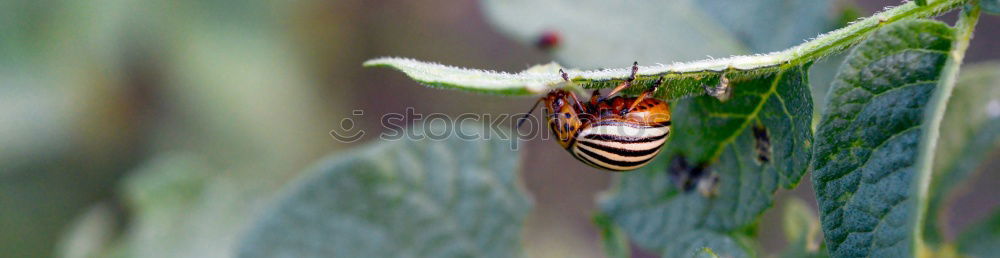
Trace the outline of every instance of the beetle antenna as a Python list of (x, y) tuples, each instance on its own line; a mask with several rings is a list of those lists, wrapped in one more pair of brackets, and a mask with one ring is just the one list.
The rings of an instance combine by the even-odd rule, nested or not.
[(539, 98), (530, 110), (521, 117), (518, 121), (516, 129), (519, 129), (527, 119), (535, 110), (541, 102), (542, 102), (543, 98)]

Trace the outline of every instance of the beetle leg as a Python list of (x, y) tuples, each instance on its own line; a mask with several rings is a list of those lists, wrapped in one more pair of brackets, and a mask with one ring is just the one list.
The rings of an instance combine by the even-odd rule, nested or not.
[(612, 96), (622, 90), (631, 86), (636, 77), (636, 76), (638, 69), (638, 63), (634, 61), (631, 71), (631, 73), (627, 80), (623, 82), (620, 84), (610, 92), (607, 96), (608, 97)]
[(590, 103), (591, 106), (596, 106), (598, 103), (599, 102), (603, 100), (603, 98), (600, 93), (599, 90), (595, 89), (591, 94)]
[(586, 111), (583, 107), (581, 103), (577, 97), (573, 92), (569, 92), (570, 97), (572, 97), (574, 101), (575, 104), (580, 112), (584, 112)]
[(545, 98), (539, 98), (530, 110), (523, 116), (518, 120), (517, 126), (515, 130), (520, 128), (527, 119), (544, 99)]
[(664, 78), (662, 76), (658, 78), (658, 80), (654, 83), (654, 87), (647, 90), (641, 93), (632, 104), (628, 109), (626, 109), (625, 113), (631, 112), (642, 100), (649, 95), (653, 93), (660, 87), (663, 82)]
[(649, 91), (644, 91), (637, 97), (629, 108), (625, 110), (625, 113), (627, 113), (631, 112), (634, 108), (638, 106), (638, 104), (642, 102), (647, 95), (648, 95)]

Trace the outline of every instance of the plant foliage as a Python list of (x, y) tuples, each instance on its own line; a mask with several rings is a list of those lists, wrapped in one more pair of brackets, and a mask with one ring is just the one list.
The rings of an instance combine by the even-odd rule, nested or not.
[[(783, 256), (844, 257), (866, 256), (887, 257), (923, 255), (952, 244), (941, 236), (936, 224), (949, 193), (972, 171), (986, 153), (1000, 145), (995, 117), (982, 109), (997, 101), (994, 93), (996, 78), (974, 71), (952, 97), (963, 56), (979, 15), (980, 3), (989, 13), (997, 1), (955, 1), (943, 0), (906, 3), (788, 49), (764, 55), (744, 56), (640, 67), (633, 89), (625, 91), (626, 96), (657, 86), (655, 97), (670, 101), (673, 121), (671, 138), (658, 160), (640, 170), (620, 175), (618, 183), (598, 200), (601, 212), (594, 221), (602, 228), (608, 256), (621, 257), (629, 253), (622, 234), (641, 248), (661, 253), (665, 257), (748, 257), (758, 255), (753, 239), (760, 215), (773, 204), (777, 188), (794, 188), (806, 171), (812, 171), (825, 241), (818, 240), (819, 223), (801, 203), (786, 213), (786, 233), (793, 242)], [(424, 85), (512, 95), (539, 94), (555, 88), (594, 89), (613, 87), (628, 77), (628, 69), (587, 70), (567, 69), (569, 82), (558, 76), (559, 64), (540, 65), (516, 74), (458, 68), (398, 58), (371, 59), (364, 65), (396, 68)], [(587, 26), (562, 26), (544, 21), (513, 19), (511, 13), (545, 12), (601, 27), (600, 22), (570, 13), (611, 4), (585, 2), (577, 5), (543, 5), (536, 9), (526, 8), (524, 1), (484, 1), (492, 19), (515, 38), (527, 42), (550, 26), (566, 32), (568, 38), (597, 37)], [(854, 46), (842, 64), (832, 84), (821, 121), (815, 127), (808, 72), (815, 60)], [(967, 233), (958, 241), (959, 251), (985, 255), (996, 238), (995, 217)], [(762, 42), (784, 40), (768, 33), (801, 30), (793, 27), (753, 33), (742, 39), (727, 38), (701, 46), (703, 51), (724, 51), (736, 45), (759, 51)], [(558, 58), (586, 67), (601, 64), (581, 49), (598, 50), (609, 44), (589, 42), (556, 50)], [(744, 16), (723, 16), (712, 30), (754, 31)], [(955, 26), (925, 19), (956, 8), (963, 9)], [(690, 186), (707, 177), (717, 178), (719, 184), (708, 190), (692, 191)], [(663, 6), (667, 9), (701, 10), (713, 4)], [(654, 17), (659, 8), (642, 9), (633, 19)], [(711, 30), (695, 32), (694, 37), (712, 37)], [(650, 42), (629, 42), (629, 48), (638, 49)], [(643, 57), (668, 55), (654, 51)], [(653, 84), (662, 77), (665, 83)]]
[[(980, 162), (983, 152), (997, 148), (996, 117), (981, 109), (997, 99), (969, 92), (996, 92), (980, 84), (998, 81), (990, 75), (971, 75), (954, 91), (960, 65), (979, 14), (980, 2), (973, 0), (942, 0), (905, 3), (787, 49), (766, 54), (640, 66), (634, 87), (623, 92), (628, 96), (657, 86), (655, 97), (670, 101), (673, 121), (670, 141), (656, 161), (636, 171), (622, 174), (613, 188), (599, 198), (599, 212), (593, 219), (601, 230), (607, 256), (629, 257), (629, 242), (665, 257), (757, 257), (760, 252), (754, 239), (762, 213), (773, 205), (778, 188), (793, 189), (810, 170), (819, 206), (819, 221), (803, 203), (794, 200), (786, 211), (784, 228), (791, 245), (782, 255), (792, 257), (911, 256), (936, 252), (951, 244), (970, 254), (986, 254), (997, 238), (994, 216), (953, 243), (940, 235), (935, 224), (949, 192), (973, 171), (967, 164)], [(520, 255), (517, 233), (529, 203), (516, 184), (517, 155), (503, 148), (510, 144), (490, 139), (480, 143), (453, 140), (384, 143), (325, 162), (273, 204), (243, 240), (239, 251), (242, 257), (277, 256), (471, 256), (504, 257)], [(709, 28), (688, 33), (694, 38), (719, 39), (693, 49), (734, 53), (773, 51), (768, 46), (789, 45), (825, 24), (817, 18), (760, 31), (760, 25), (783, 21), (781, 16), (760, 19), (732, 14), (730, 9), (752, 9), (763, 5), (732, 1), (635, 8), (636, 28), (593, 35), (606, 25), (583, 12), (633, 5), (592, 1), (576, 3), (483, 0), (491, 20), (515, 38), (528, 43), (548, 28), (563, 32), (570, 43), (556, 52), (557, 58), (580, 67), (598, 67), (617, 57), (606, 42), (585, 42), (582, 38), (622, 39), (638, 34), (633, 29), (663, 30), (650, 37), (684, 34), (683, 30), (699, 25)], [(401, 58), (377, 58), (363, 65), (395, 68), (421, 84), (434, 87), (504, 95), (536, 95), (558, 88), (598, 89), (616, 86), (629, 76), (629, 69), (567, 69), (554, 62), (511, 73), (461, 68)], [(833, 80), (824, 113), (815, 117), (808, 71), (817, 60), (853, 47)], [(926, 19), (957, 8), (963, 9), (955, 27)], [(826, 4), (786, 6), (765, 11), (821, 13)], [(650, 49), (644, 45), (685, 42), (662, 39), (627, 41), (624, 49)], [(671, 56), (669, 51), (650, 51), (638, 55), (649, 60), (694, 58)], [(672, 19), (685, 26), (654, 28), (657, 18)], [(692, 17), (661, 17), (664, 11), (690, 10)], [(988, 12), (997, 1), (990, 0), (980, 3)], [(569, 74), (568, 82), (557, 73), (562, 68)], [(717, 185), (704, 184), (707, 177), (717, 179)], [(523, 14), (540, 20), (514, 19)]]
[[(531, 204), (521, 187), (516, 173), (518, 157), (506, 140), (469, 141), (453, 138), (445, 141), (423, 140), (392, 141), (367, 147), (347, 155), (338, 155), (323, 162), (302, 178), (269, 209), (246, 235), (239, 249), (239, 257), (389, 257), (408, 256), (431, 257), (516, 257), (521, 255), (520, 240), (521, 224)], [(427, 135), (430, 131), (440, 132), (443, 128), (430, 127), (429, 131), (414, 130), (413, 135)], [(483, 132), (476, 128), (461, 128), (466, 133)]]

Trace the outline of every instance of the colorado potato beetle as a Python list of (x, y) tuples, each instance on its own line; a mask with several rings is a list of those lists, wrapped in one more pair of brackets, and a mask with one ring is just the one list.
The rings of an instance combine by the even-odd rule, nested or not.
[[(596, 168), (614, 171), (625, 171), (637, 169), (647, 164), (658, 154), (670, 131), (670, 110), (667, 102), (652, 98), (651, 94), (663, 83), (663, 77), (659, 78), (653, 87), (636, 97), (613, 96), (618, 92), (631, 86), (638, 70), (638, 65), (634, 62), (630, 77), (615, 88), (606, 96), (602, 97), (596, 89), (588, 102), (581, 102), (573, 92), (562, 89), (553, 90), (537, 101), (529, 114), (537, 107), (539, 103), (544, 103), (544, 116), (558, 143), (577, 159), (586, 164)], [(561, 75), (565, 81), (569, 81), (568, 75), (560, 69)]]

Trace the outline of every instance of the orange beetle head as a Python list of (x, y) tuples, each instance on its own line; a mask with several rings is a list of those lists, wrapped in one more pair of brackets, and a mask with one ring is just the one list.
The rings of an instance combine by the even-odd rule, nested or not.
[(563, 148), (568, 148), (582, 125), (583, 125), (582, 110), (578, 110), (578, 100), (572, 96), (570, 92), (563, 90), (554, 90), (542, 99), (545, 104), (545, 116), (549, 127), (557, 138), (557, 140)]

